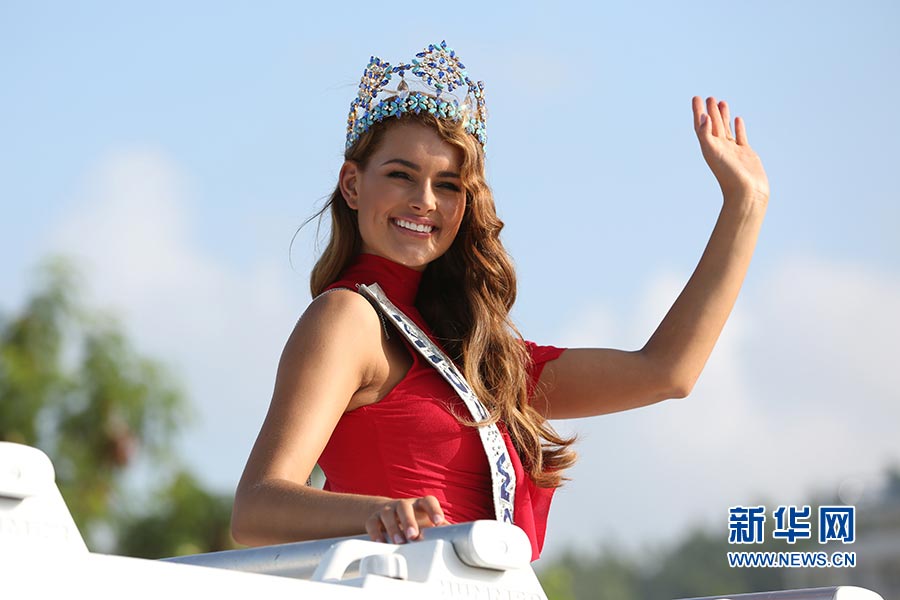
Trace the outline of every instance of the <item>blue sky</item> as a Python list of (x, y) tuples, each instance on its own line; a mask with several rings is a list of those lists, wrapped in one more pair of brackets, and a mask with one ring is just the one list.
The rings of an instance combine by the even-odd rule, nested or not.
[(347, 109), (368, 57), (406, 60), (428, 43), (446, 39), (488, 91), (488, 172), (521, 282), (515, 316), (525, 336), (542, 343), (639, 348), (653, 331), (694, 268), (718, 215), (722, 197), (700, 154), (691, 123), (691, 96), (721, 96), (747, 121), (750, 140), (767, 167), (773, 193), (756, 254), (732, 319), (691, 397), (623, 414), (559, 424), (581, 434), (581, 461), (554, 503), (546, 555), (553, 556), (570, 542), (591, 548), (609, 539), (641, 544), (670, 538), (695, 521), (725, 527), (728, 505), (758, 501), (800, 503), (811, 490), (842, 490), (850, 501), (871, 496), (881, 468), (900, 461), (900, 378), (895, 341), (900, 335), (900, 212), (896, 181), (900, 132), (900, 9), (892, 2), (738, 2), (715, 6), (696, 3), (566, 3), (560, 7), (524, 3), (382, 4), (219, 3), (0, 3), (0, 253), (0, 311), (19, 307), (39, 258), (60, 251), (80, 260), (93, 300), (118, 315), (142, 351), (167, 360), (197, 407), (197, 417), (181, 443), (186, 457), (212, 486), (232, 490), (266, 410), (281, 346), (308, 302), (307, 275), (314, 258), (314, 226), (300, 232), (289, 255), (292, 234), (332, 189), (340, 165)]

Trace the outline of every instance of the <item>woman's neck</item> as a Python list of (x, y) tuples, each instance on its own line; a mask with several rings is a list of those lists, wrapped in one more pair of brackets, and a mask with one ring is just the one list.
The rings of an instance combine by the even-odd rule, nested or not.
[(365, 284), (378, 283), (393, 303), (408, 306), (414, 306), (422, 276), (422, 272), (377, 255), (365, 253), (361, 253), (354, 257), (339, 278), (339, 281), (351, 282), (355, 284)]

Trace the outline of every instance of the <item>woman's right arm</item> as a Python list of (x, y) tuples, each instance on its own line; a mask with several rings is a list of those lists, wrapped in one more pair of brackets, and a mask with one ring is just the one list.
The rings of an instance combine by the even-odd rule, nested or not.
[[(300, 319), (287, 342), (279, 365), (272, 402), (237, 489), (232, 517), (232, 533), (236, 540), (246, 545), (259, 545), (369, 533), (374, 540), (387, 532), (393, 540), (401, 530), (411, 539), (417, 537), (418, 525), (427, 526), (426, 514), (433, 521), (441, 513), (437, 501), (432, 498), (394, 500), (390, 498), (328, 492), (308, 487), (305, 483), (342, 414), (346, 411), (353, 395), (372, 381), (381, 347), (381, 322), (367, 300), (354, 292), (340, 290), (317, 298)], [(411, 526), (417, 535), (407, 534)]]

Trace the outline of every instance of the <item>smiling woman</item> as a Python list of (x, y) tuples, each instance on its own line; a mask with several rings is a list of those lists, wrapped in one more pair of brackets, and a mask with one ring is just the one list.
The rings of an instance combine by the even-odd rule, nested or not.
[[(350, 111), (345, 158), (335, 190), (324, 210), (331, 216), (331, 237), (311, 276), (312, 303), (299, 320), (282, 355), (271, 405), (236, 492), (232, 526), (236, 540), (251, 544), (267, 544), (368, 532), (372, 539), (400, 543), (420, 538), (422, 527), (492, 518), (514, 523), (530, 536), (533, 559), (540, 555), (551, 497), (575, 459), (571, 440), (556, 435), (546, 419), (599, 415), (687, 395), (709, 356), (740, 289), (768, 201), (768, 185), (760, 161), (749, 146), (743, 121), (736, 119), (734, 136), (726, 103), (693, 99), (694, 122), (703, 155), (722, 188), (724, 201), (720, 218), (694, 275), (645, 347), (635, 352), (596, 348), (566, 350), (524, 341), (509, 317), (516, 295), (516, 273), (499, 237), (503, 224), (498, 218), (484, 172), (485, 114), (483, 83), (470, 80), (454, 51), (443, 43), (430, 46), (411, 63), (392, 66), (374, 57), (366, 69)], [(324, 490), (304, 484), (317, 461), (327, 477)]]

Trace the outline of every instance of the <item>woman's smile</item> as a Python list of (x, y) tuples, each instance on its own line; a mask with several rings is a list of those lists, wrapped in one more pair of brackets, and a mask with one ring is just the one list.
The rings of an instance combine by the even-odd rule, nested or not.
[(407, 232), (415, 234), (419, 237), (427, 238), (435, 228), (433, 224), (420, 223), (416, 223), (409, 219), (396, 218), (392, 220), (393, 224)]

